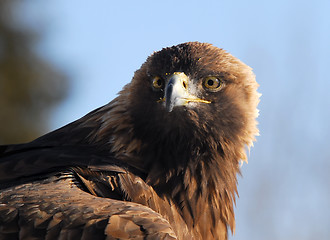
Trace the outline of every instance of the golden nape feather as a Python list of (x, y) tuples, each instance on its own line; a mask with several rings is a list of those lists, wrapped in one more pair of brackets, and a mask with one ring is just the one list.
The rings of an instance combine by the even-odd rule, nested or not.
[(223, 50), (207, 43), (189, 42), (162, 49), (152, 54), (135, 74), (131, 82), (124, 87), (119, 96), (108, 104), (65, 126), (26, 144), (0, 146), (0, 239), (204, 239), (228, 239), (228, 229), (235, 230), (234, 204), (237, 192), (237, 175), (240, 170), (239, 162), (247, 160), (245, 149), (251, 146), (258, 132), (256, 119), (259, 99), (258, 86), (251, 68)]

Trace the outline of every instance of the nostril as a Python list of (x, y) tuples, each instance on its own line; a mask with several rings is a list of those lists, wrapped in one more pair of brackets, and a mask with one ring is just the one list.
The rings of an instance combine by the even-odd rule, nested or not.
[(183, 86), (186, 90), (187, 87), (185, 82), (183, 80)]

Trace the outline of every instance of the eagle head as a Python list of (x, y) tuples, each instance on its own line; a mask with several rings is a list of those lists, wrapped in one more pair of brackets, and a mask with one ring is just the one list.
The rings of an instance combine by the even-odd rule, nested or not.
[[(165, 145), (173, 145), (166, 149), (174, 155), (186, 148), (197, 147), (208, 147), (212, 145), (219, 150), (224, 151), (231, 142), (239, 149), (239, 157), (245, 160), (244, 145), (250, 146), (258, 132), (255, 119), (258, 113), (256, 108), (259, 100), (258, 87), (252, 69), (225, 51), (210, 44), (195, 42), (189, 42), (163, 49), (151, 55), (136, 73), (129, 87), (128, 98), (131, 116), (133, 120), (135, 133), (137, 137), (152, 144), (159, 143), (159, 148)], [(182, 148), (175, 151), (177, 147)]]

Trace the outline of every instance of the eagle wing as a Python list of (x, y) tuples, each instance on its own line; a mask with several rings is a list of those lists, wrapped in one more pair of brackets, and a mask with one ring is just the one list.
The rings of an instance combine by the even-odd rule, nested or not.
[(38, 180), (31, 183), (22, 184), (2, 190), (0, 200), (0, 239), (102, 239), (177, 239), (169, 222), (158, 213), (147, 207), (136, 203), (113, 199), (99, 197), (82, 190), (81, 187), (86, 185), (81, 183), (79, 178), (72, 172), (67, 172), (57, 173), (42, 180)]
[[(30, 143), (25, 144), (1, 146), (0, 151), (0, 239), (98, 239), (176, 239), (176, 235), (166, 218), (144, 204), (151, 197), (150, 188), (137, 174), (139, 171), (117, 160), (111, 153), (100, 150), (95, 152), (95, 146), (82, 143), (77, 143), (71, 140), (60, 146), (54, 139), (73, 126), (69, 125)], [(127, 184), (127, 175), (139, 179), (141, 187), (137, 189), (137, 185), (133, 183)], [(141, 204), (133, 199), (144, 199)], [(149, 192), (143, 190), (149, 188)]]

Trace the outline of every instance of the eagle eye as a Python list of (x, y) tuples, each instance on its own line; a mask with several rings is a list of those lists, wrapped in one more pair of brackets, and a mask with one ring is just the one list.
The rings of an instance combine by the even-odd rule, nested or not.
[(154, 89), (158, 90), (162, 88), (164, 83), (163, 84), (163, 80), (159, 77), (157, 76), (153, 78), (152, 85)]
[(220, 90), (223, 84), (222, 80), (217, 77), (211, 76), (210, 77), (206, 77), (203, 82), (203, 85), (206, 89), (214, 92)]

